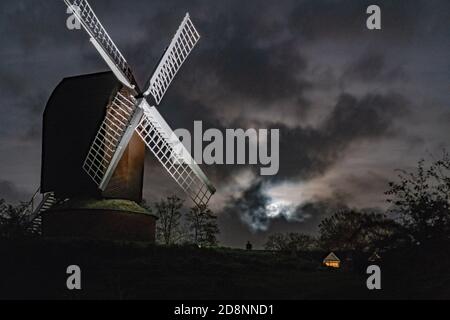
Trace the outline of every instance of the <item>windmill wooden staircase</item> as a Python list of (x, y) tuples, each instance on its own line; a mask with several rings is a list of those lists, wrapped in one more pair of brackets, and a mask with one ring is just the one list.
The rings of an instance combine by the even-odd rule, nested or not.
[(52, 191), (44, 194), (40, 193), (40, 189), (39, 187), (29, 202), (25, 210), (24, 214), (27, 218), (26, 219), (27, 229), (30, 233), (40, 235), (42, 234), (42, 213), (51, 208), (57, 201)]

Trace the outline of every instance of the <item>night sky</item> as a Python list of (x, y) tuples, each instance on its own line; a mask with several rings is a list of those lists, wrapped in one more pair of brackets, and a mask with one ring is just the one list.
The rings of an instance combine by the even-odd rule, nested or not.
[[(450, 149), (450, 58), (450, 1), (298, 1), (115, 1), (97, 0), (90, 3), (112, 38), (132, 67), (141, 84), (147, 79), (185, 14), (188, 11), (202, 38), (171, 86), (159, 109), (171, 126), (191, 129), (195, 120), (203, 120), (203, 128), (280, 128), (280, 170), (276, 176), (259, 176), (259, 166), (202, 165), (203, 169), (217, 189), (210, 206), (219, 217), (221, 244), (242, 247), (248, 239), (259, 247), (270, 232), (290, 231), (314, 233), (320, 219), (343, 207), (386, 209), (385, 194), (388, 181), (395, 178), (395, 168), (411, 169), (419, 159), (438, 157), (444, 148)], [(82, 30), (73, 32), (66, 28), (66, 7), (63, 1), (4, 0), (0, 4), (0, 86), (2, 99), (0, 106), (0, 197), (12, 202), (27, 201), (40, 184), (42, 112), (52, 91), (64, 77), (109, 70)], [(150, 202), (174, 192), (183, 195), (148, 151), (146, 162), (144, 197)], [(371, 31), (366, 28), (366, 7), (371, 4), (380, 5), (382, 12), (382, 30)]]

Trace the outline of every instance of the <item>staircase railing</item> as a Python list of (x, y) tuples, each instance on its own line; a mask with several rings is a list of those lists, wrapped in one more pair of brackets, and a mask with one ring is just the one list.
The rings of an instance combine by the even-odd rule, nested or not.
[(30, 232), (36, 234), (41, 234), (41, 224), (42, 220), (41, 213), (49, 209), (56, 203), (56, 199), (53, 192), (41, 193), (39, 187), (32, 197), (25, 209), (24, 214), (26, 217), (26, 223)]

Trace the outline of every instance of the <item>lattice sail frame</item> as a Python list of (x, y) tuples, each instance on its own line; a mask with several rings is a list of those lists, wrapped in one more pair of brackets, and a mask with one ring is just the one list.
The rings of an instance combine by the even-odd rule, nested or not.
[(144, 113), (136, 129), (136, 131), (154, 155), (177, 183), (188, 195), (198, 207), (206, 206), (211, 196), (215, 193), (215, 189), (206, 176), (176, 136), (175, 134), (159, 113), (155, 107), (150, 107), (144, 99), (140, 105), (143, 107)]
[(101, 55), (119, 80), (129, 88), (134, 89), (136, 81), (135, 80), (130, 67), (125, 59), (104, 28), (87, 1), (85, 0), (63, 0), (66, 4), (72, 11), (72, 12), (82, 25), (91, 38), (91, 42)]
[(159, 64), (151, 78), (148, 87), (144, 93), (144, 96), (151, 94), (155, 100), (156, 104), (159, 104), (173, 79), (188, 56), (200, 38), (200, 36), (190, 18), (189, 14), (187, 13), (174, 36), (169, 46), (166, 50)]
[[(206, 206), (215, 189), (160, 114), (155, 107), (150, 107), (144, 97), (138, 102), (133, 96), (129, 94), (130, 90), (123, 92), (118, 92), (107, 109), (105, 118), (101, 124), (83, 164), (84, 169), (101, 190), (105, 189), (134, 131), (141, 137), (147, 146), (182, 189), (186, 192), (197, 206)], [(187, 13), (179, 27), (150, 80), (148, 87), (143, 96), (153, 95), (156, 104), (159, 104), (178, 71), (200, 38), (200, 36)], [(111, 39), (86, 0), (63, 0), (77, 18), (91, 38), (91, 42), (120, 81), (135, 93), (136, 82), (130, 67), (121, 53)]]
[(83, 164), (83, 168), (97, 185), (103, 190), (108, 181), (105, 181), (105, 177), (107, 177), (108, 171), (111, 175), (114, 168), (110, 167), (116, 157), (120, 157), (117, 153), (120, 146), (123, 141), (124, 136), (136, 112), (140, 108), (136, 108), (137, 100), (132, 96), (125, 96), (126, 90), (118, 92), (110, 104), (107, 108), (105, 117), (92, 143), (87, 156)]

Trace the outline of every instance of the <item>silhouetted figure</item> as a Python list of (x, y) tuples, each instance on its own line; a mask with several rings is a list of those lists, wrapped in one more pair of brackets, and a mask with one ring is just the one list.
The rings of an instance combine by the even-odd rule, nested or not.
[(247, 250), (252, 250), (252, 245), (249, 240), (248, 242), (247, 240), (246, 249)]

